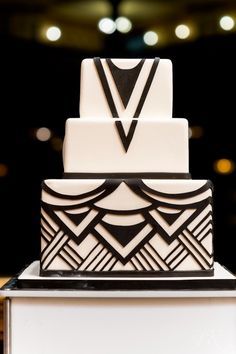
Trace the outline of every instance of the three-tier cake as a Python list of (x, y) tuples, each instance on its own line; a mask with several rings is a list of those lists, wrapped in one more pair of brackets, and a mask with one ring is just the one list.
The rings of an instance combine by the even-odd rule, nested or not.
[(186, 119), (172, 117), (172, 62), (166, 59), (105, 59), (96, 58), (83, 60), (81, 67), (80, 118), (67, 119), (63, 149), (64, 175), (62, 180), (44, 180), (42, 188), (41, 249), (40, 272), (42, 276), (61, 275), (59, 276), (89, 274), (97, 275), (142, 276), (148, 275), (161, 276), (205, 276), (213, 275), (212, 216), (212, 184), (206, 180), (192, 180), (189, 173), (188, 158), (188, 123)]

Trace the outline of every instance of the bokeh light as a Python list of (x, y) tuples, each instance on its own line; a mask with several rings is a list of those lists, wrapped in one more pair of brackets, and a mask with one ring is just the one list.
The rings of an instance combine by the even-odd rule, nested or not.
[(4, 177), (7, 176), (8, 172), (8, 170), (9, 170), (7, 165), (3, 163), (0, 163), (0, 177)]
[(204, 136), (204, 131), (203, 127), (199, 126), (193, 126), (189, 127), (189, 138), (196, 139), (202, 138), (203, 134)]
[(103, 18), (99, 21), (98, 26), (99, 30), (104, 33), (107, 34), (111, 34), (115, 32), (116, 30), (116, 24), (112, 19), (108, 18)]
[(38, 140), (44, 142), (50, 140), (52, 134), (50, 129), (49, 129), (45, 127), (41, 127), (36, 130), (36, 134), (35, 135)]
[(175, 29), (175, 32), (176, 36), (180, 39), (185, 39), (189, 37), (190, 35), (190, 29), (187, 25), (183, 24), (178, 25)]
[(153, 46), (157, 44), (158, 40), (158, 34), (156, 32), (152, 31), (149, 31), (145, 33), (143, 37), (144, 43), (149, 46)]
[(128, 33), (132, 28), (132, 24), (130, 20), (128, 18), (124, 17), (118, 17), (115, 22), (116, 24), (117, 30), (122, 33)]
[(59, 27), (55, 26), (53, 26), (49, 27), (46, 31), (46, 36), (49, 41), (56, 41), (60, 39), (61, 35), (61, 29)]
[(222, 158), (217, 160), (214, 162), (214, 169), (216, 173), (223, 174), (231, 174), (235, 169), (235, 163), (230, 159), (226, 158)]
[(221, 18), (219, 22), (220, 26), (223, 30), (228, 31), (232, 29), (234, 27), (235, 23), (234, 19), (230, 16), (225, 16), (221, 17)]

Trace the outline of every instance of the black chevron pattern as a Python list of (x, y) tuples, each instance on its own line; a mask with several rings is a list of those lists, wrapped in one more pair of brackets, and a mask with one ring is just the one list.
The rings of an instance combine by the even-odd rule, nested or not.
[[(168, 194), (151, 188), (141, 180), (117, 180), (113, 179), (105, 182), (99, 189), (99, 197), (97, 189), (86, 194), (86, 202), (82, 195), (72, 196), (51, 191), (47, 185), (43, 186), (47, 202), (42, 200), (41, 235), (42, 248), (41, 257), (41, 269), (45, 274), (49, 271), (69, 273), (90, 272), (100, 273), (129, 272), (160, 272), (197, 271), (206, 271), (212, 268), (213, 264), (212, 235), (212, 190), (211, 185), (208, 181), (203, 187), (188, 193)], [(126, 185), (132, 196), (139, 197), (144, 204), (143, 208), (123, 210), (119, 210), (108, 208), (107, 198), (115, 193), (123, 182)], [(53, 203), (47, 201), (52, 197)], [(122, 224), (124, 217), (126, 222)]]

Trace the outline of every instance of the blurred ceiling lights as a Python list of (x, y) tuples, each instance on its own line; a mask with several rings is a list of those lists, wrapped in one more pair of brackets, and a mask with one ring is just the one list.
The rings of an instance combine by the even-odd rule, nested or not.
[(149, 46), (153, 46), (157, 44), (158, 42), (158, 34), (156, 32), (152, 31), (148, 31), (144, 34), (143, 39), (145, 44)]
[(36, 139), (43, 142), (50, 140), (50, 139), (52, 135), (52, 133), (50, 129), (46, 127), (41, 127), (36, 130), (35, 135)]
[(178, 25), (175, 29), (175, 35), (180, 39), (185, 39), (189, 37), (191, 33), (190, 30), (190, 29), (187, 25), (183, 24)]
[(56, 41), (60, 39), (61, 35), (61, 31), (59, 27), (55, 26), (52, 26), (48, 28), (46, 32), (46, 36), (49, 41)]
[(113, 36), (119, 34), (125, 42), (134, 38), (143, 38), (143, 45), (154, 46), (166, 46), (186, 40), (194, 40), (200, 37), (221, 34), (231, 31), (235, 31), (236, 7), (236, 0), (230, 0), (151, 0), (66, 0), (0, 0), (0, 33), (25, 39), (35, 40), (47, 44), (54, 42), (54, 45), (97, 51), (104, 48), (107, 35)]
[(226, 31), (228, 31), (232, 30), (235, 24), (235, 23), (234, 19), (230, 16), (224, 16), (220, 19), (219, 23), (222, 29)]
[(115, 21), (114, 21), (110, 18), (102, 18), (98, 23), (98, 27), (100, 31), (106, 34), (111, 34), (115, 32), (116, 30), (116, 25)]

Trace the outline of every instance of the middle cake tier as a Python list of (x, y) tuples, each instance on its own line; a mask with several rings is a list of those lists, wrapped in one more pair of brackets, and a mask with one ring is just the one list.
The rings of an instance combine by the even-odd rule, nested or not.
[(178, 118), (162, 120), (122, 119), (101, 120), (89, 118), (72, 118), (67, 120), (66, 125), (63, 153), (64, 170), (65, 174), (72, 174), (71, 177), (76, 177), (75, 173), (124, 173), (157, 173), (176, 174), (172, 176), (166, 175), (166, 178), (173, 178), (186, 177), (180, 174), (188, 174), (189, 170), (188, 157), (188, 123), (186, 119)]

